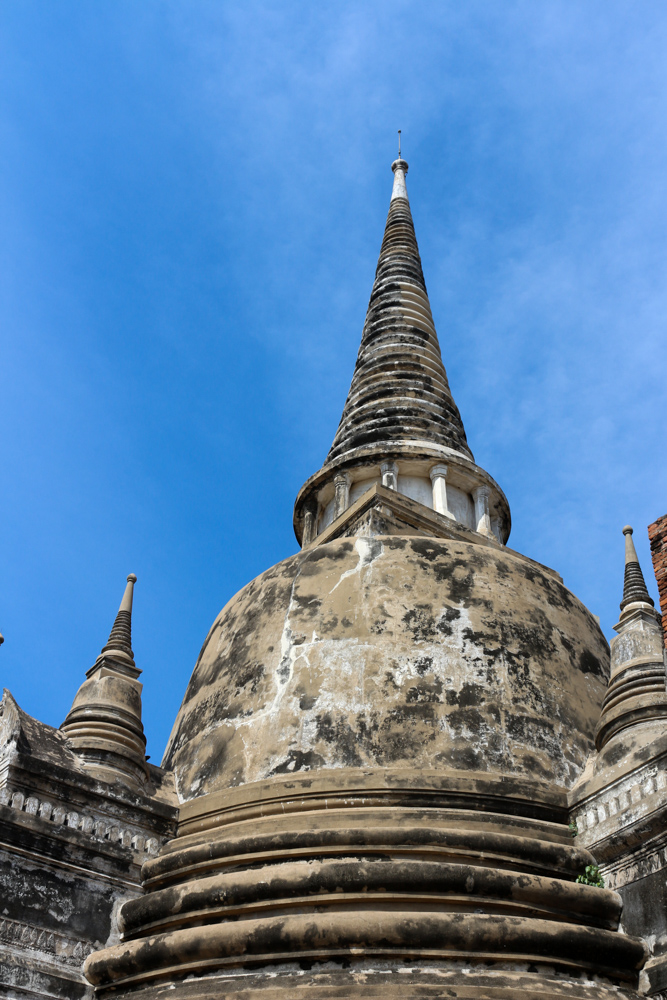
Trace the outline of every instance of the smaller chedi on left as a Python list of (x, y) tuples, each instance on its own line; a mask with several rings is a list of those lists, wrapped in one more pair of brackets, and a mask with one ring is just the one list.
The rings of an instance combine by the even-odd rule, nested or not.
[(5, 689), (0, 710), (0, 997), (80, 999), (92, 995), (81, 970), (85, 958), (102, 943), (117, 942), (116, 915), (122, 902), (141, 894), (140, 866), (175, 835), (178, 813), (172, 775), (147, 762), (141, 712), (141, 684), (131, 645), (131, 621), (135, 576), (131, 574), (108, 640), (86, 677), (60, 730), (38, 721), (23, 712)]

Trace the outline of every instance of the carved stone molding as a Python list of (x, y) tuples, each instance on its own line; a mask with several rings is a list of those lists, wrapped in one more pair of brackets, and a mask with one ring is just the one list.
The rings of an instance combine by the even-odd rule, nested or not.
[(93, 945), (57, 931), (42, 928), (26, 923), (0, 916), (0, 945), (10, 946), (13, 953), (23, 951), (38, 952), (61, 964), (65, 964), (80, 970), (86, 957), (95, 949)]
[(602, 827), (610, 818), (614, 817), (614, 828), (616, 832), (636, 822), (646, 811), (646, 800), (660, 792), (660, 800), (667, 800), (667, 771), (663, 760), (658, 764), (632, 774), (576, 807), (572, 815), (579, 831), (580, 843), (590, 846), (608, 834)]
[(607, 887), (615, 890), (661, 870), (667, 869), (667, 840), (664, 836), (641, 848), (638, 848), (629, 855), (625, 855), (621, 861), (601, 866)]
[(0, 804), (8, 806), (14, 810), (38, 817), (56, 825), (78, 830), (95, 840), (116, 843), (132, 849), (138, 854), (147, 857), (155, 857), (165, 840), (160, 840), (147, 831), (135, 826), (129, 826), (119, 822), (114, 818), (106, 817), (100, 814), (86, 812), (82, 813), (62, 804), (39, 799), (34, 795), (26, 795), (18, 790), (11, 790), (5, 787), (0, 790)]

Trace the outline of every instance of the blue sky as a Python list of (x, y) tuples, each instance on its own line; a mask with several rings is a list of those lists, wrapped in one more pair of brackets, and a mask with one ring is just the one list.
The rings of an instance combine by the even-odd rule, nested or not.
[(244, 583), (296, 549), (291, 524), (292, 502), (301, 483), (321, 465), (333, 437), (352, 373), (388, 206), (397, 127), (402, 127), (412, 209), (431, 303), (446, 366), (475, 457), (504, 487), (513, 512), (512, 547), (556, 568), (612, 635), (622, 587), (623, 524), (633, 523), (641, 562), (655, 598), (645, 525), (667, 511), (665, 428), (667, 280), (667, 6), (663, 2), (471, 0), (237, 3), (158, 0), (6, 0), (0, 7), (0, 392), (0, 615), (2, 680), (27, 712), (58, 726), (108, 634), (129, 571), (137, 574), (133, 645), (142, 674), (148, 753), (159, 760), (201, 644), (217, 612)]

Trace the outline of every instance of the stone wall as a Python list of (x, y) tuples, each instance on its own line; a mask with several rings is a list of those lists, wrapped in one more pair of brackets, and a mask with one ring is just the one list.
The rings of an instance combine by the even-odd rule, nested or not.
[(108, 782), (82, 763), (63, 733), (28, 716), (20, 709), (8, 691), (0, 703), (0, 999), (5, 1000), (85, 1000), (93, 996), (81, 967), (89, 954), (101, 946), (118, 941), (116, 918), (121, 904), (142, 894), (140, 869), (176, 832), (177, 810), (171, 777), (148, 763), (146, 781), (142, 789), (131, 788), (120, 778)]

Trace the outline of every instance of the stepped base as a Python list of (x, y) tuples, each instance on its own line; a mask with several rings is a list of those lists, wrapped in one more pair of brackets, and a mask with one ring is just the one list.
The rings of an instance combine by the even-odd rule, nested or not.
[(505, 1000), (634, 1000), (640, 995), (624, 987), (586, 979), (574, 980), (570, 977), (560, 977), (553, 968), (531, 971), (496, 968), (492, 971), (468, 969), (437, 969), (427, 966), (384, 967), (352, 964), (347, 970), (286, 970), (266, 969), (256, 972), (238, 972), (228, 975), (217, 975), (177, 982), (163, 982), (129, 994), (113, 994), (114, 1000), (206, 1000), (218, 1000), (229, 997), (237, 1000), (375, 1000)]
[(594, 858), (574, 845), (568, 831), (562, 793), (538, 782), (490, 775), (353, 770), (284, 776), (196, 800), (182, 809), (179, 836), (142, 869), (146, 895), (124, 904), (119, 921), (121, 943), (89, 957), (84, 971), (101, 996), (206, 1000), (213, 997), (274, 998), (392, 997), (569, 998), (576, 1000), (631, 997), (646, 954), (643, 942), (618, 933), (621, 899), (613, 891), (575, 883), (575, 878)]

